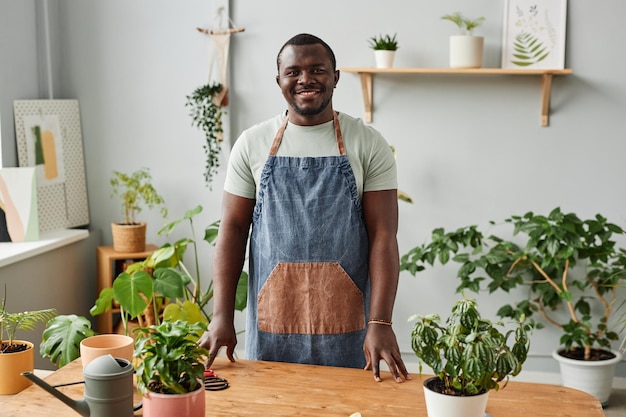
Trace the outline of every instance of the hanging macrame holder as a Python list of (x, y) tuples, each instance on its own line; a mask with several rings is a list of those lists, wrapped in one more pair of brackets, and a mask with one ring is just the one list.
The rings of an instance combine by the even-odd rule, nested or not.
[[(218, 68), (218, 80), (222, 85), (222, 90), (213, 97), (213, 103), (218, 106), (228, 106), (228, 60), (230, 40), (231, 34), (243, 32), (245, 28), (236, 28), (232, 20), (228, 18), (230, 24), (234, 28), (211, 30), (212, 29), (196, 28), (200, 32), (211, 36), (211, 47), (209, 61), (209, 67), (208, 82), (211, 83), (213, 76), (213, 70), (216, 63)], [(221, 7), (217, 9), (216, 17), (219, 21), (218, 27), (221, 27), (223, 9), (225, 8)]]

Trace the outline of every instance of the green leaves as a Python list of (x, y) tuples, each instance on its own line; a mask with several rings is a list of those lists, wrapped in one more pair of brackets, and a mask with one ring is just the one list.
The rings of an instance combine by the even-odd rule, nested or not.
[[(443, 325), (438, 315), (421, 316), (417, 314), (410, 319), (416, 321), (411, 334), (412, 349), (421, 362), (429, 366), (445, 383), (447, 387), (452, 387), (462, 395), (471, 395), (498, 388), (498, 382), (507, 379), (509, 375), (516, 375), (521, 369), (521, 365), (525, 362), (530, 344), (528, 334), (532, 328), (524, 323), (524, 317), (519, 321), (514, 331), (510, 331), (505, 335), (496, 328), (501, 323), (493, 323), (481, 317), (475, 300), (465, 298), (456, 302), (451, 314)], [(507, 345), (508, 335), (515, 333), (515, 340)]]
[(393, 37), (387, 34), (388, 35), (381, 35), (372, 37), (368, 40), (370, 48), (376, 50), (387, 50), (394, 51), (399, 48), (398, 43), (396, 39), (396, 34), (393, 35)]
[(516, 59), (510, 61), (515, 65), (524, 67), (532, 65), (542, 61), (550, 54), (550, 50), (536, 37), (526, 32), (520, 32), (515, 38), (513, 45), (514, 52), (512, 56)]
[[(569, 346), (585, 347), (610, 345), (613, 336), (609, 319), (622, 305), (616, 304), (618, 290), (626, 277), (626, 249), (616, 247), (616, 240), (625, 238), (626, 232), (599, 214), (583, 221), (574, 213), (565, 213), (557, 206), (546, 215), (528, 212), (523, 215), (512, 215), (504, 220), (504, 224), (512, 227), (511, 237), (507, 239), (493, 235), (483, 235), (476, 226), (463, 227), (451, 232), (445, 232), (443, 228), (434, 228), (431, 241), (413, 248), (401, 257), (400, 269), (414, 274), (438, 263), (442, 265), (451, 261), (457, 263), (458, 293), (467, 289), (477, 293), (485, 287), (491, 294), (497, 290), (510, 291), (523, 285), (528, 290), (517, 303), (501, 307), (497, 315), (517, 319), (539, 313), (548, 322), (562, 329), (564, 334), (562, 340)], [(541, 322), (531, 322), (537, 328), (543, 327)]]
[[(33, 330), (37, 323), (41, 322), (45, 323), (57, 315), (56, 309), (47, 309), (32, 311), (27, 311), (16, 313), (9, 313), (5, 308), (7, 299), (3, 298), (0, 304), (0, 341), (7, 340), (9, 345), (12, 345), (16, 330), (21, 330), (28, 331)], [(5, 298), (6, 297), (6, 286), (5, 284)]]
[(474, 29), (482, 24), (485, 20), (485, 18), (481, 16), (481, 17), (474, 19), (470, 19), (466, 18), (459, 12), (455, 12), (455, 13), (442, 16), (441, 19), (450, 21), (455, 24), (459, 28), (461, 35), (467, 34), (471, 36)]
[(224, 87), (221, 83), (209, 83), (196, 89), (191, 95), (187, 96), (186, 107), (191, 107), (190, 114), (192, 118), (192, 125), (203, 131), (205, 136), (205, 142), (203, 146), (206, 155), (205, 178), (206, 185), (209, 186), (220, 165), (219, 160), (223, 130), (222, 125), (222, 113), (221, 100), (214, 100), (222, 91)]
[(50, 320), (42, 336), (42, 341), (40, 345), (40, 355), (44, 358), (48, 357), (53, 364), (59, 367), (62, 367), (71, 362), (80, 356), (80, 342), (86, 338), (96, 334), (91, 328), (91, 323), (86, 318), (74, 315), (58, 316)]
[(196, 342), (207, 328), (206, 323), (201, 322), (191, 323), (181, 320), (165, 321), (161, 324), (138, 329), (138, 336), (135, 346), (134, 357), (140, 360), (137, 369), (137, 388), (144, 396), (152, 385), (162, 387), (161, 393), (172, 394), (182, 394), (193, 391), (201, 386), (204, 376), (204, 357), (208, 356), (208, 351), (200, 347)]

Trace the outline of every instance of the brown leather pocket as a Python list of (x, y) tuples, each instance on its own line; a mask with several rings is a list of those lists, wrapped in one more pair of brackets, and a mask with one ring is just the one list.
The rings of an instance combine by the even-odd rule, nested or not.
[(365, 326), (363, 294), (339, 264), (335, 262), (328, 263), (279, 263), (271, 273), (258, 295), (258, 318), (259, 330), (267, 332), (283, 334), (339, 334), (362, 330)]

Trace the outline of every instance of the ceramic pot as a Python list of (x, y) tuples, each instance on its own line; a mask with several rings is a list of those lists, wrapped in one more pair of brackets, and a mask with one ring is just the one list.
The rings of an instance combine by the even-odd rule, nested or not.
[(139, 222), (141, 223), (130, 225), (115, 223), (111, 223), (113, 243), (113, 249), (117, 252), (133, 253), (144, 252), (146, 247), (146, 230), (147, 226), (145, 222)]
[(483, 57), (484, 37), (480, 36), (461, 36), (451, 36), (450, 40), (449, 50), (450, 68), (482, 68)]
[(129, 336), (118, 334), (103, 334), (85, 338), (80, 343), (80, 354), (83, 368), (93, 360), (98, 357), (109, 354), (115, 358), (121, 358), (126, 360), (132, 362), (134, 350), (134, 339)]
[(612, 359), (600, 361), (589, 361), (577, 360), (564, 357), (559, 354), (563, 349), (556, 349), (551, 356), (559, 362), (561, 376), (563, 386), (577, 389), (589, 393), (598, 399), (603, 406), (608, 404), (613, 382), (616, 366), (622, 359), (622, 355), (619, 351), (610, 350), (616, 356)]
[[(34, 372), (34, 346), (31, 342), (19, 340), (13, 340), (13, 344), (24, 344), (28, 346), (26, 350), (14, 353), (6, 353), (0, 354), (0, 395), (10, 395), (18, 393), (32, 384), (32, 382), (20, 374), (23, 372)], [(3, 341), (3, 343), (8, 343), (8, 341)]]
[(379, 68), (392, 68), (395, 56), (396, 51), (388, 50), (374, 50), (375, 55), (376, 67)]
[(201, 417), (205, 417), (205, 395), (204, 384), (198, 390), (185, 394), (162, 394), (150, 392), (143, 398), (143, 417), (169, 417), (174, 416)]
[(489, 392), (473, 396), (456, 396), (441, 394), (430, 389), (428, 385), (431, 381), (439, 380), (436, 376), (428, 379), (424, 383), (424, 393), (427, 412), (428, 417), (484, 417), (488, 399)]

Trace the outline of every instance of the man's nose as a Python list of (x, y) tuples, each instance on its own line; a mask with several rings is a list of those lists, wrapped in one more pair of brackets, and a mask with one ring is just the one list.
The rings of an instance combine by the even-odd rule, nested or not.
[(302, 84), (311, 84), (316, 82), (315, 78), (310, 72), (306, 71), (302, 71), (300, 75), (299, 82)]

